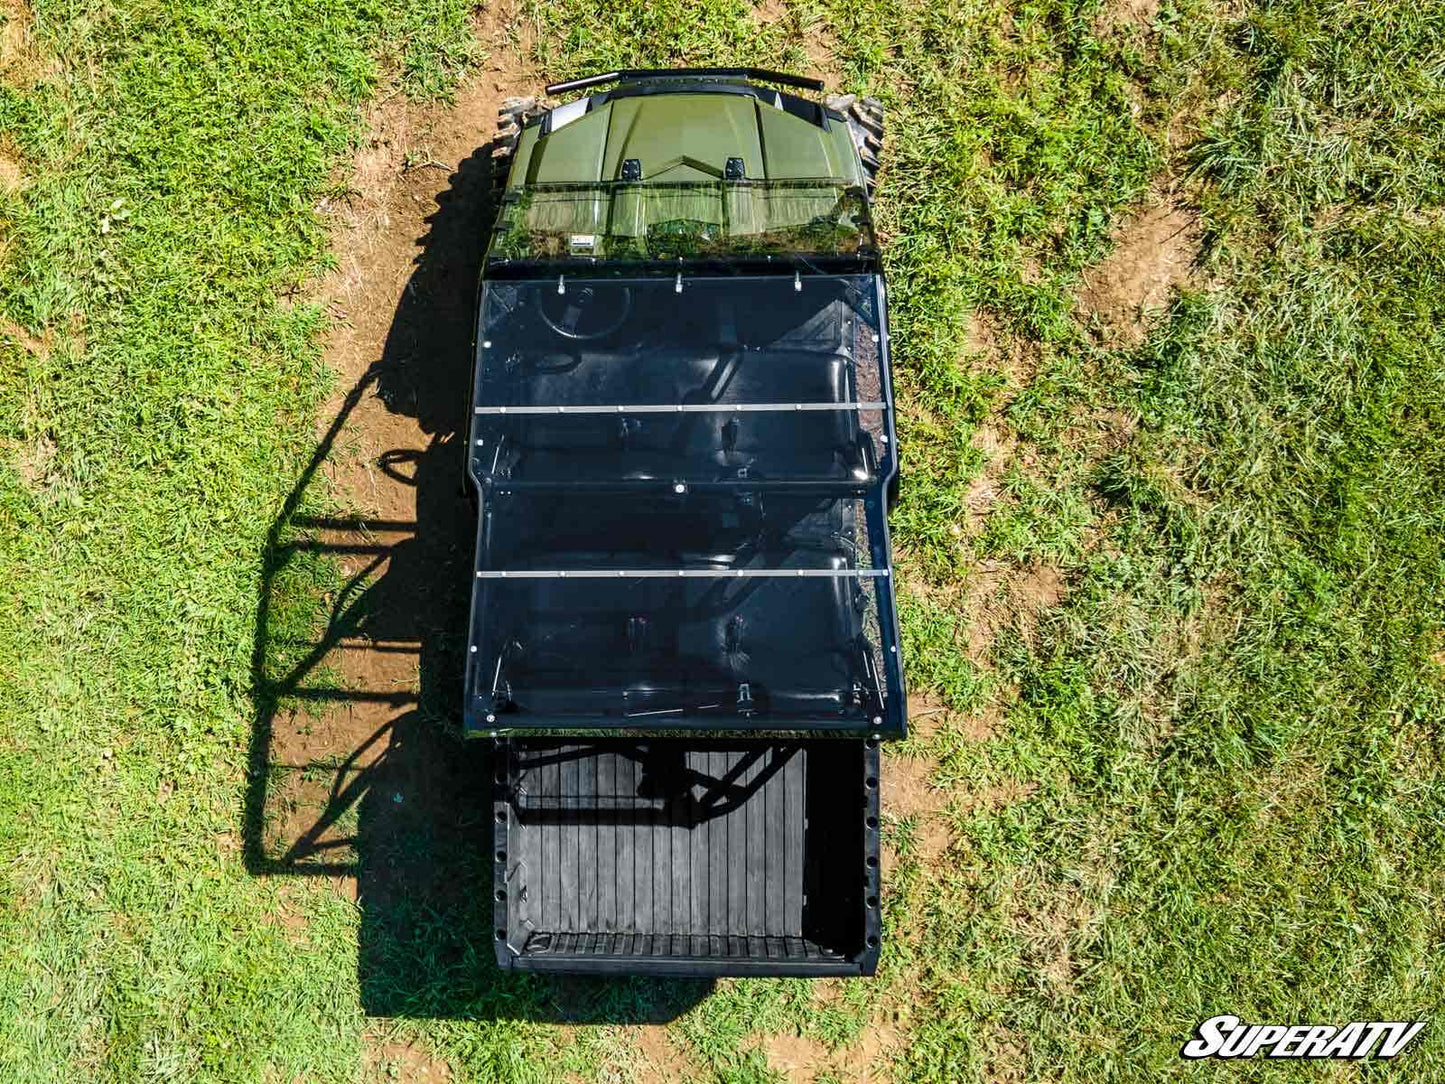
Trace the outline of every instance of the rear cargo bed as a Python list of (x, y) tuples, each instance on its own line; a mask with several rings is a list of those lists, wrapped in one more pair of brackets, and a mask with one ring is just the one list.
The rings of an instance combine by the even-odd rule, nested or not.
[(878, 751), (876, 740), (687, 740), (661, 739), (575, 742), (538, 739), (499, 740), (495, 808), (495, 919), (498, 961), (503, 967), (535, 970), (704, 975), (865, 975), (874, 972), (878, 953)]

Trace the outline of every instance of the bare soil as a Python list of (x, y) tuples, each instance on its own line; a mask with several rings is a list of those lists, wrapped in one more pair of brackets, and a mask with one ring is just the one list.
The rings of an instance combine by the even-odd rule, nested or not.
[(933, 787), (929, 779), (937, 767), (937, 763), (930, 758), (885, 755), (882, 759), (880, 794), (883, 810), (887, 813), (901, 818), (935, 811), (941, 808), (947, 797), (946, 793)]
[(1040, 357), (1039, 347), (1036, 342), (1011, 334), (994, 314), (978, 308), (970, 314), (961, 362), (965, 364), (978, 364), (1005, 376), (1010, 390), (1010, 398), (1029, 383), (1037, 373)]
[(0, 82), (17, 87), (47, 79), (57, 74), (59, 69), (55, 59), (42, 48), (34, 33), (34, 17), (30, 5), (23, 0), (0, 0), (0, 45)]
[(952, 845), (952, 833), (947, 824), (937, 818), (930, 818), (924, 822), (917, 835), (916, 844), (919, 866), (925, 870), (932, 870)]
[(910, 738), (916, 738), (929, 743), (949, 722), (949, 710), (945, 705), (928, 695), (913, 694), (908, 697), (907, 708), (907, 724)]
[(791, 1084), (809, 1084), (830, 1060), (830, 1052), (826, 1046), (815, 1040), (798, 1035), (779, 1035), (767, 1038), (761, 1045), (769, 1068), (780, 1075)]
[(18, 153), (8, 139), (0, 138), (0, 188), (7, 192), (14, 192), (24, 186), (26, 176)]
[(445, 1084), (453, 1079), (448, 1064), (434, 1058), (416, 1045), (395, 1040), (389, 1040), (373, 1045), (364, 1065), (364, 1079), (368, 1081), (397, 1081), (406, 1084)]
[(1198, 225), (1194, 215), (1161, 196), (1154, 196), (1151, 203), (1115, 231), (1113, 252), (1085, 275), (1080, 294), (1084, 314), (1097, 321), (1106, 344), (1113, 346), (1131, 346), (1143, 341), (1150, 315), (1165, 306), (1174, 290), (1188, 280), (1199, 253)]
[(833, 1050), (819, 1041), (794, 1033), (757, 1037), (752, 1044), (764, 1053), (769, 1068), (791, 1084), (808, 1084), (824, 1076), (852, 1081), (862, 1084), (881, 1084), (892, 1079), (888, 1063), (903, 1041), (904, 1030), (890, 1022), (869, 1022), (855, 1041)]
[(870, 1023), (850, 1052), (849, 1063), (855, 1066), (855, 1079), (861, 1084), (878, 1084), (892, 1079), (887, 1064), (899, 1047), (902, 1036), (900, 1029), (888, 1023)]
[(970, 484), (963, 500), (968, 516), (961, 532), (970, 537), (976, 536), (982, 529), (989, 514), (1000, 499), (1004, 476), (1013, 459), (1017, 443), (1016, 437), (1007, 427), (996, 421), (990, 420), (981, 425), (972, 438), (972, 445), (985, 455), (983, 470)]
[(50, 482), (52, 468), (58, 449), (54, 441), (47, 435), (43, 434), (38, 439), (28, 446), (21, 448), (17, 457), (17, 469), (22, 481), (36, 491), (44, 490)]
[(671, 1042), (663, 1025), (647, 1024), (629, 1029), (628, 1034), (632, 1038), (635, 1056), (633, 1079), (636, 1084), (677, 1084), (698, 1079), (701, 1075), (690, 1057)]
[(1096, 18), (1095, 25), (1096, 36), (1105, 37), (1112, 33), (1132, 28), (1142, 32), (1149, 31), (1160, 9), (1160, 0), (1108, 0), (1102, 6)]

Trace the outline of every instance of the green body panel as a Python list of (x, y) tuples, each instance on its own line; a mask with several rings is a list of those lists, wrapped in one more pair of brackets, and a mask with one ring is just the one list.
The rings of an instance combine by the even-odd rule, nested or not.
[(728, 157), (742, 157), (748, 179), (832, 178), (851, 186), (864, 184), (861, 166), (845, 123), (833, 121), (825, 129), (768, 102), (741, 94), (679, 92), (616, 98), (570, 120), (568, 111), (580, 108), (581, 102), (554, 111), (554, 129), (543, 137), (541, 124), (532, 124), (523, 131), (508, 181), (509, 188), (548, 183), (588, 183), (618, 180), (624, 159), (637, 158), (642, 165), (642, 179), (672, 182), (717, 180), (723, 177)]

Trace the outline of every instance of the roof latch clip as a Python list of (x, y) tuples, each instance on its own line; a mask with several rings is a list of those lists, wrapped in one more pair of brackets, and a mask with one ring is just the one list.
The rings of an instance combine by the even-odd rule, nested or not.
[(753, 715), (755, 710), (750, 684), (745, 682), (738, 685), (736, 709), (739, 715), (746, 717)]

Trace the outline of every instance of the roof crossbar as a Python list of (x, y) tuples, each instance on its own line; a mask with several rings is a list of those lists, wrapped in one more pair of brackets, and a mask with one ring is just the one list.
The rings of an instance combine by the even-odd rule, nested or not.
[(596, 579), (636, 578), (887, 578), (890, 574), (887, 568), (867, 568), (862, 569), (620, 569), (544, 570), (480, 570), (476, 572), (477, 579), (544, 579), (559, 578)]
[(682, 413), (784, 412), (793, 411), (876, 411), (886, 409), (887, 403), (880, 401), (858, 401), (852, 402), (758, 403), (619, 404), (615, 405), (534, 405), (480, 406), (473, 408), (476, 415), (551, 415), (564, 414), (587, 415), (607, 414)]

